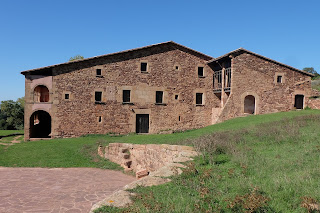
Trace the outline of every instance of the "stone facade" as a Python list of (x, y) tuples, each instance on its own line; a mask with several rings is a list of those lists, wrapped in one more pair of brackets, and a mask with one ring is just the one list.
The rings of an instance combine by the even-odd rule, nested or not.
[[(172, 131), (178, 131), (203, 127), (231, 118), (244, 115), (245, 98), (251, 94), (254, 98), (255, 114), (267, 113), (290, 110), (294, 108), (296, 94), (303, 95), (303, 102), (311, 95), (310, 75), (304, 72), (248, 51), (241, 49), (216, 59), (173, 42), (168, 42), (137, 49), (31, 70), (22, 72), (26, 79), (25, 90), (26, 94), (25, 123), (25, 139), (42, 136), (39, 131), (50, 131), (49, 138), (74, 137), (89, 134), (101, 134), (114, 133), (125, 134), (137, 131), (138, 115), (148, 115), (147, 123), (148, 133), (158, 133)], [(229, 90), (213, 91), (214, 74), (220, 70), (222, 74), (222, 81), (225, 81), (225, 71), (227, 67), (231, 68)], [(37, 100), (35, 93), (37, 85), (47, 87), (49, 96), (48, 100), (44, 102)], [(125, 90), (130, 91), (130, 102), (123, 102), (123, 95)], [(156, 103), (157, 90), (162, 92), (162, 103)], [(96, 93), (101, 93), (101, 100), (96, 102)], [(277, 82), (279, 74), (282, 78), (281, 83)], [(144, 64), (146, 71), (142, 71)], [(45, 123), (46, 127), (40, 127)]]

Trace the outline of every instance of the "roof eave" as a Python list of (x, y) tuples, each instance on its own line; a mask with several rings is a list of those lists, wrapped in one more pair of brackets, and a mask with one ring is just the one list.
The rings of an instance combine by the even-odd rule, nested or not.
[(150, 45), (142, 47), (131, 49), (113, 53), (97, 56), (92, 57), (68, 62), (52, 65), (44, 67), (32, 69), (24, 71), (21, 72), (21, 74), (25, 75), (32, 72), (37, 71), (39, 71), (45, 69), (51, 69), (58, 66), (71, 64), (74, 63), (80, 63), (82, 62), (91, 60), (104, 57), (131, 52), (149, 48), (156, 46), (167, 44), (172, 44), (186, 49), (197, 54), (204, 56), (206, 59), (207, 60), (214, 59), (214, 58), (208, 55), (202, 53), (190, 48), (183, 45), (177, 43), (173, 41), (166, 41), (168, 42), (164, 42)]
[(304, 74), (308, 75), (312, 77), (316, 76), (315, 75), (299, 69), (293, 67), (288, 65), (274, 60), (256, 53), (253, 52), (245, 49), (244, 48), (240, 48), (226, 54), (216, 58), (209, 61), (208, 64), (218, 61), (227, 57), (228, 57), (233, 54), (242, 52), (246, 52), (250, 54), (254, 55), (258, 57), (272, 62), (277, 64), (288, 68), (295, 71), (300, 72)]

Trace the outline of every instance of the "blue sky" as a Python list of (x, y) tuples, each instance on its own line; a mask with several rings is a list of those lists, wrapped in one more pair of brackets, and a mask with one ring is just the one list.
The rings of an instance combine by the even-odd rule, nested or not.
[(320, 11), (320, 0), (299, 1), (295, 0), (270, 0), (266, 1), (252, 0), (204, 1), (200, 0), (194, 1), (184, 0), (180, 1), (120, 0), (113, 1), (105, 0), (78, 1), (70, 0), (0, 0), (0, 101), (18, 98), (24, 96), (24, 76), (19, 73), (25, 70), (66, 62), (70, 57), (79, 54), (85, 57), (91, 57), (171, 40), (212, 56), (217, 57), (235, 49), (241, 47), (297, 68), (313, 67), (320, 73), (319, 51)]

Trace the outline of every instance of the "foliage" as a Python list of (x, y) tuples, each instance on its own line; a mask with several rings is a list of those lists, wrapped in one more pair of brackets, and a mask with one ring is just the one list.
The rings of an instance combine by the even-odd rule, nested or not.
[(303, 67), (303, 71), (309, 72), (310, 73), (314, 75), (316, 76), (312, 78), (315, 79), (319, 77), (320, 75), (313, 67), (305, 67), (304, 69)]
[(69, 61), (73, 61), (80, 60), (84, 59), (84, 57), (80, 55), (75, 55), (75, 56), (70, 58)]
[(10, 100), (5, 101), (1, 101), (0, 108), (0, 129), (5, 130), (15, 130), (13, 129), (19, 130), (23, 129), (24, 121), (24, 97), (20, 98), (16, 101)]

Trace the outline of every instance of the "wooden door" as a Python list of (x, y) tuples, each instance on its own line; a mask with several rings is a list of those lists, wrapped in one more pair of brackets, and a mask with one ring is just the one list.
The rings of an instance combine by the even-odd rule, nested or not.
[(296, 95), (295, 98), (295, 105), (294, 105), (296, 109), (303, 109), (304, 105), (303, 107), (304, 97), (304, 95)]
[(137, 114), (136, 117), (136, 133), (148, 133), (149, 131), (149, 114)]

